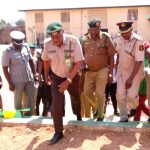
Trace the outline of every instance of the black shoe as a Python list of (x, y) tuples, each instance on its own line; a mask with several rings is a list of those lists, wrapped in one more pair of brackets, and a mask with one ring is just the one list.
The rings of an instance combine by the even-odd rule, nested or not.
[(43, 112), (42, 115), (43, 117), (47, 116), (48, 113), (47, 112)]
[(53, 137), (54, 138), (50, 139), (49, 144), (50, 145), (57, 143), (59, 140), (63, 138), (63, 133), (61, 132), (56, 132)]
[(26, 116), (32, 116), (30, 112), (27, 112), (23, 115)]
[(104, 120), (104, 116), (100, 118), (99, 116), (97, 119), (97, 121), (103, 121)]
[(126, 120), (121, 120), (118, 122), (128, 122), (128, 119), (124, 119)]
[(115, 116), (119, 116), (119, 112), (117, 111), (115, 111), (114, 114)]
[(134, 117), (135, 113), (136, 113), (136, 109), (131, 109), (129, 116), (130, 117)]
[(97, 109), (94, 113), (93, 111), (93, 117), (96, 118), (98, 114), (98, 110)]
[(77, 115), (77, 119), (78, 121), (82, 121), (82, 119), (81, 115)]

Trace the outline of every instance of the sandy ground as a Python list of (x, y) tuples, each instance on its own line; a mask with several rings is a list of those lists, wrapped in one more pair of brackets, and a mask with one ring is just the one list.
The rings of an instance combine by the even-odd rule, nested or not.
[(51, 127), (39, 127), (20, 125), (22, 126), (9, 126), (5, 127), (1, 126), (0, 131), (0, 149), (3, 150), (148, 150), (150, 146), (150, 142), (149, 141), (150, 137), (150, 133), (145, 133), (123, 132), (112, 132), (93, 129), (91, 130), (85, 128), (77, 127), (67, 127), (64, 131), (64, 138), (60, 140), (57, 144), (53, 145), (48, 145), (49, 139), (50, 138), (52, 137), (53, 133), (53, 128)]
[[(53, 127), (47, 126), (40, 126), (19, 125), (21, 126), (15, 125), (4, 125), (0, 124), (0, 150), (101, 150), (110, 150), (108, 149), (115, 150), (148, 150), (150, 146), (150, 132), (146, 133), (124, 132), (114, 132), (98, 130), (95, 128), (91, 129), (78, 127), (69, 126), (65, 127), (64, 132), (64, 138), (54, 145), (48, 145), (48, 140), (53, 137), (54, 132)], [(4, 107), (5, 108), (13, 109), (13, 93), (8, 90), (8, 85), (3, 75), (1, 67), (0, 69), (0, 73), (3, 79), (3, 87), (1, 90), (1, 94), (3, 99)], [(118, 121), (120, 117), (114, 117), (112, 114), (112, 105), (109, 105), (105, 119), (110, 121)], [(67, 98), (66, 116), (72, 119), (76, 117), (72, 114), (70, 104), (70, 102)], [(142, 122), (148, 119), (144, 116), (142, 116)], [(0, 62), (1, 60), (1, 50), (0, 52)]]

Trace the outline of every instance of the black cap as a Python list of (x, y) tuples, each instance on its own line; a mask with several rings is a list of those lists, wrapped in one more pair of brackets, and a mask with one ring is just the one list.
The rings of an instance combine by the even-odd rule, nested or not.
[(129, 32), (132, 28), (132, 26), (133, 22), (131, 21), (124, 21), (126, 22), (122, 22), (115, 24), (119, 26), (119, 31), (120, 33), (124, 33)]

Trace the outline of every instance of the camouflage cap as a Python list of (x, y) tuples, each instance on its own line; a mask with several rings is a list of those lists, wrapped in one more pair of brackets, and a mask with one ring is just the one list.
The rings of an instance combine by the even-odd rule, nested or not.
[(101, 23), (101, 22), (100, 18), (92, 18), (91, 21), (90, 19), (88, 23), (89, 27), (99, 27)]
[(52, 22), (54, 23), (50, 23), (47, 27), (46, 31), (49, 35), (50, 34), (54, 35), (58, 33), (58, 31), (60, 31), (62, 27), (62, 24), (59, 22)]

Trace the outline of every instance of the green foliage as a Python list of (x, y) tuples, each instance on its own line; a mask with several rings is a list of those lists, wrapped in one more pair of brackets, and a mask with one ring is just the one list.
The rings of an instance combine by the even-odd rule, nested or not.
[(18, 20), (16, 23), (15, 22), (16, 26), (20, 26), (23, 25), (21, 26), (25, 25), (25, 21), (22, 19)]
[(0, 28), (8, 26), (7, 25), (7, 24), (5, 20), (1, 19), (0, 22)]
[[(0, 29), (5, 28), (3, 27), (8, 27), (15, 26), (10, 23), (5, 21), (6, 20), (1, 19), (0, 22)], [(25, 25), (25, 21), (22, 19), (21, 19), (15, 22), (16, 27), (17, 26), (24, 26)]]

